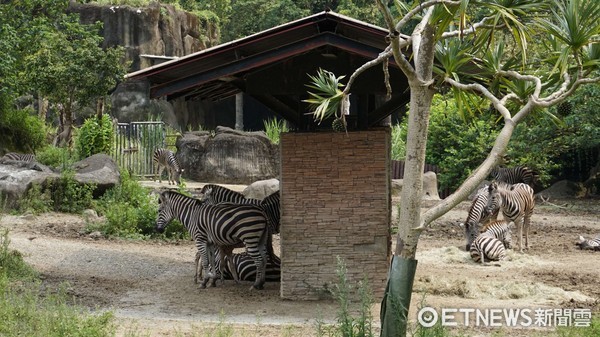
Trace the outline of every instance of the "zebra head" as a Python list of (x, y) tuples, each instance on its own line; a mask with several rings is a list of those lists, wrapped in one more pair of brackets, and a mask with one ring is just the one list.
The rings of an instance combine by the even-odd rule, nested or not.
[(174, 170), (173, 175), (173, 180), (179, 185), (181, 185), (181, 182), (180, 180), (182, 173), (183, 175), (184, 169), (178, 167)]
[(159, 195), (158, 203), (159, 203), (158, 213), (156, 223), (156, 228), (155, 226), (156, 231), (160, 233), (164, 232), (166, 226), (175, 216), (172, 206), (172, 200), (166, 196), (166, 192), (164, 192)]
[(479, 233), (480, 227), (479, 223), (468, 221), (459, 225), (464, 228), (465, 232), (465, 235), (467, 242), (465, 249), (467, 251), (471, 250), (470, 249), (471, 245)]
[(492, 182), (488, 187), (488, 192), (487, 201), (485, 209), (487, 215), (491, 215), (492, 214), (501, 207), (502, 198), (498, 189), (498, 186), (496, 182)]
[(516, 227), (515, 223), (511, 221), (507, 224), (508, 229), (504, 234), (504, 238), (503, 243), (506, 249), (512, 249), (512, 238), (511, 233)]
[(215, 204), (213, 194), (212, 196), (212, 191), (213, 191), (212, 187), (206, 187), (201, 190), (201, 194), (200, 199), (202, 202), (207, 202), (210, 204)]

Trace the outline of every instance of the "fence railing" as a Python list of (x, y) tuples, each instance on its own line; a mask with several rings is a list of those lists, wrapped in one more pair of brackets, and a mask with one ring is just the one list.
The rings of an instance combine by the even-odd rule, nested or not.
[(122, 168), (127, 169), (132, 175), (140, 177), (151, 177), (155, 175), (155, 169), (152, 160), (152, 156), (155, 149), (161, 147), (165, 147), (166, 129), (163, 122), (133, 122), (131, 123), (118, 123), (115, 127), (115, 145), (113, 153), (113, 157), (118, 165)]

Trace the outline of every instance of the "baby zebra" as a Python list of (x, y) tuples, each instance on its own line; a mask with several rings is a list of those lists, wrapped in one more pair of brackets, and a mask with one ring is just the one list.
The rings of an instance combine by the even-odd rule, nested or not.
[(481, 262), (482, 264), (488, 261), (498, 261), (502, 260), (506, 258), (506, 253), (504, 245), (500, 240), (494, 237), (492, 233), (488, 232), (484, 232), (477, 237), (473, 242), (470, 249), (470, 255), (472, 259), (476, 262)]
[(579, 236), (579, 241), (575, 244), (582, 250), (589, 250), (600, 251), (600, 236), (595, 237), (597, 238), (591, 239), (586, 239), (582, 236)]
[[(237, 277), (242, 281), (254, 281), (256, 278), (256, 267), (252, 258), (245, 252), (241, 253), (233, 253), (231, 256), (232, 263), (236, 270)], [(275, 255), (273, 256), (267, 256), (267, 261), (265, 271), (265, 282), (280, 282), (281, 276), (281, 259)], [(223, 270), (224, 279), (229, 280), (235, 280), (234, 273), (231, 272), (229, 264), (225, 263), (223, 267), (220, 266), (221, 261), (218, 250), (216, 250), (214, 259), (216, 264), (216, 278), (221, 278), (219, 270)], [(200, 267), (195, 278), (195, 284), (198, 278), (202, 277), (202, 270)]]
[(481, 224), (485, 224), (491, 221), (496, 220), (499, 212), (499, 207), (489, 215), (486, 210), (488, 191), (488, 184), (479, 189), (474, 197), (465, 222), (460, 224), (460, 227), (464, 227), (465, 232), (465, 236), (467, 240), (465, 250), (469, 251), (472, 243), (481, 231)]
[(494, 235), (492, 236), (501, 241), (506, 249), (512, 249), (512, 244), (511, 231), (515, 226), (515, 222), (509, 222), (501, 220), (492, 221), (483, 226), (481, 230), (482, 233), (488, 233)]
[(180, 184), (180, 177), (183, 172), (173, 152), (167, 149), (161, 148), (157, 148), (154, 152), (153, 157), (153, 161), (157, 167), (159, 184), (161, 180), (162, 173), (165, 168), (167, 169), (168, 179), (169, 186), (173, 181), (173, 185)]

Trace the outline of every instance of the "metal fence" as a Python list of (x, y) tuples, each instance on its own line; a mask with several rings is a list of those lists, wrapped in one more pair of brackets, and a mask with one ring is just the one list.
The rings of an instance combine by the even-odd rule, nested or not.
[(164, 122), (133, 122), (131, 123), (117, 123), (115, 133), (115, 147), (113, 153), (113, 157), (118, 165), (122, 168), (128, 170), (133, 176), (144, 177), (151, 177), (155, 175), (155, 169), (152, 160), (153, 153), (156, 148), (165, 147), (166, 143), (166, 130)]

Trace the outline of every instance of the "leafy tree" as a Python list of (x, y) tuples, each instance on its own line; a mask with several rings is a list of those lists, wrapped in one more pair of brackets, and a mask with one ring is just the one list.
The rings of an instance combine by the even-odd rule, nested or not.
[(91, 25), (81, 25), (77, 15), (62, 14), (56, 24), (56, 29), (42, 32), (43, 40), (38, 50), (34, 53), (26, 56), (25, 77), (37, 92), (48, 99), (57, 109), (60, 115), (60, 124), (56, 143), (63, 144), (69, 144), (71, 140), (74, 116), (77, 108), (91, 103), (107, 94), (118, 82), (126, 72), (126, 68), (123, 62), (123, 47), (118, 47), (105, 49), (101, 47), (103, 39), (99, 33), (102, 26), (101, 22)]
[[(600, 2), (593, 0), (558, 0), (502, 1), (433, 0), (408, 3), (396, 2), (402, 15), (395, 19), (384, 0), (376, 0), (389, 30), (389, 46), (375, 59), (358, 68), (350, 77), (339, 99), (341, 108), (349, 105), (349, 96), (354, 80), (366, 69), (386, 61), (391, 57), (406, 76), (410, 90), (404, 185), (401, 196), (397, 241), (385, 295), (382, 305), (382, 336), (406, 336), (407, 320), (417, 262), (415, 258), (419, 237), (430, 223), (450, 210), (467, 197), (503, 158), (516, 127), (531, 114), (563, 102), (582, 85), (600, 82), (598, 43), (600, 35)], [(454, 94), (458, 107), (463, 115), (475, 113), (467, 109), (473, 94), (488, 101), (503, 123), (486, 158), (467, 178), (454, 193), (427, 211), (421, 212), (422, 174), (426, 156), (426, 144), (430, 123), (431, 109), (436, 86), (449, 88)], [(528, 55), (528, 45), (533, 31), (538, 31), (548, 43), (542, 46), (547, 51)], [(413, 20), (417, 24), (410, 33), (401, 33)], [(323, 103), (331, 107), (330, 97), (323, 97)], [(329, 117), (338, 112), (325, 108)], [(547, 72), (547, 64), (553, 64)], [(534, 55), (545, 55), (543, 59)]]

